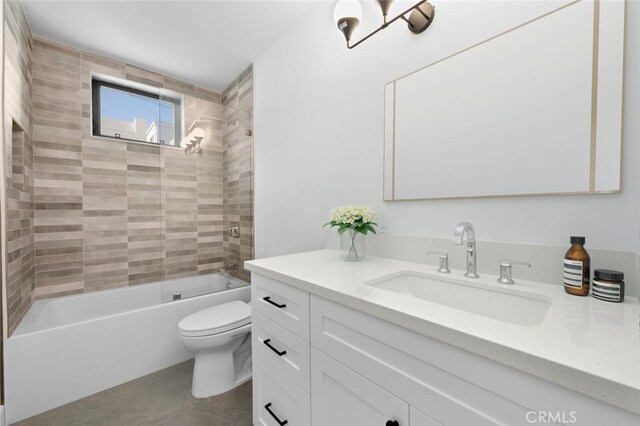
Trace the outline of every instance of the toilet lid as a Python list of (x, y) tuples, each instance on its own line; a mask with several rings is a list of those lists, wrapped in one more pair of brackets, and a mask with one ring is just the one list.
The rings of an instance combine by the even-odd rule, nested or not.
[(240, 301), (233, 301), (196, 312), (184, 318), (178, 323), (178, 327), (181, 334), (187, 336), (203, 336), (217, 334), (237, 328), (250, 323), (251, 321), (251, 307), (247, 303)]

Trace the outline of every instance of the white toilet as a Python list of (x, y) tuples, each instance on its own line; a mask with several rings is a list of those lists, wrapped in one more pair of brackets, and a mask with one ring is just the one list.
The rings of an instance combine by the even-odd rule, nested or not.
[(195, 354), (195, 360), (192, 383), (192, 393), (194, 397), (204, 398), (223, 393), (232, 389), (249, 379), (251, 374), (250, 343), (251, 319), (251, 310), (250, 305), (242, 301), (233, 301), (196, 312), (179, 321), (178, 328), (179, 335), (185, 347)]

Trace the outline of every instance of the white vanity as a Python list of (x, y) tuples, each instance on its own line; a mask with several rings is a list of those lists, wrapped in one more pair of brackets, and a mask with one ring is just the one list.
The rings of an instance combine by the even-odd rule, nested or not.
[(324, 250), (246, 262), (246, 266), (252, 273), (254, 391), (253, 425), (373, 426), (496, 425), (561, 424), (625, 426), (640, 424), (640, 306), (635, 298), (619, 305), (567, 295), (561, 286), (520, 281), (513, 285), (498, 284), (494, 275), (473, 279), (465, 278), (461, 270), (442, 275), (432, 266), (373, 257), (354, 263), (342, 261), (336, 251)]

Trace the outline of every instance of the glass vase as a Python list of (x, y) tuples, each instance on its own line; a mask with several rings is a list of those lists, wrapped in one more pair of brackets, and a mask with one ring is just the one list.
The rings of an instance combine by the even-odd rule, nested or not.
[(365, 258), (365, 235), (354, 230), (349, 230), (341, 235), (341, 250), (342, 254), (341, 256), (344, 260), (351, 261), (359, 261)]

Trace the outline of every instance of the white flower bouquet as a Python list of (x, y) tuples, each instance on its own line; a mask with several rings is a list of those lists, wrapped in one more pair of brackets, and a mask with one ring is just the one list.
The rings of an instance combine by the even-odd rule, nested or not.
[[(375, 227), (375, 213), (370, 207), (362, 205), (349, 205), (338, 207), (331, 210), (330, 219), (324, 226), (336, 227), (340, 236), (348, 232), (349, 240), (342, 236), (341, 243), (344, 259), (357, 261), (363, 259), (365, 249), (364, 240), (364, 236), (370, 232), (377, 234)], [(361, 234), (363, 237), (356, 237)]]
[(338, 227), (338, 232), (341, 236), (345, 231), (352, 231), (366, 235), (369, 231), (377, 234), (374, 227), (378, 225), (374, 222), (375, 218), (375, 213), (370, 207), (363, 205), (348, 205), (332, 209), (330, 213), (330, 221), (323, 226)]

